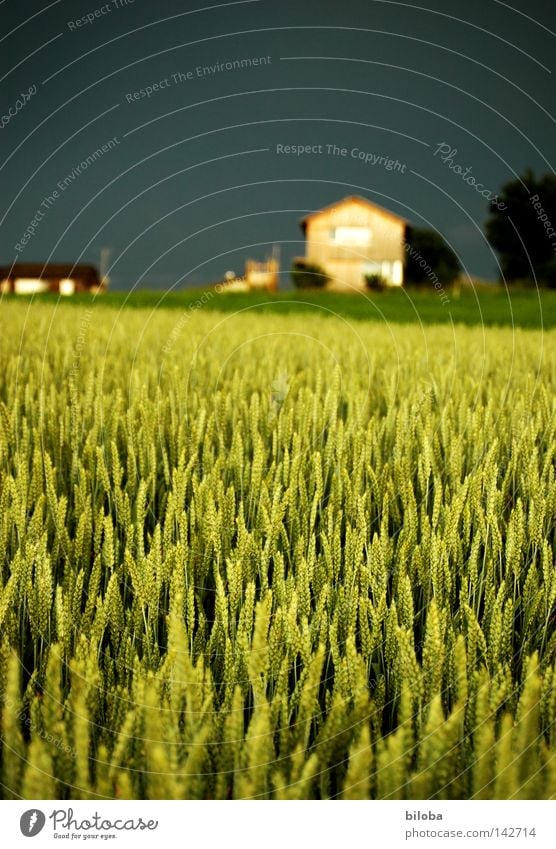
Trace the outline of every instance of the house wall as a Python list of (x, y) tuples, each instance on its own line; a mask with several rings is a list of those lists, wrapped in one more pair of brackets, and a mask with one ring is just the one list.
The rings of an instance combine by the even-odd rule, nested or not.
[[(316, 214), (308, 219), (306, 229), (306, 257), (308, 261), (321, 265), (332, 278), (329, 289), (365, 289), (364, 273), (375, 271), (391, 278), (392, 286), (401, 283), (400, 272), (404, 258), (403, 243), (405, 235), (405, 222), (389, 214), (356, 202), (350, 202)], [(334, 241), (333, 234), (336, 228), (366, 228), (370, 233), (369, 244), (341, 244)], [(349, 238), (350, 231), (344, 231)], [(394, 262), (399, 263), (394, 270)]]
[(12, 279), (6, 278), (0, 282), (0, 291), (2, 294), (12, 292), (16, 294), (29, 295), (45, 293), (58, 293), (64, 296), (68, 296), (78, 293), (88, 292), (95, 293), (100, 291), (99, 287), (88, 285), (87, 282), (80, 278), (68, 278), (60, 279), (33, 277), (26, 278), (16, 277)]
[(257, 289), (276, 290), (278, 286), (279, 263), (274, 259), (271, 258), (264, 262), (259, 262), (255, 260), (247, 260), (245, 277), (250, 288)]

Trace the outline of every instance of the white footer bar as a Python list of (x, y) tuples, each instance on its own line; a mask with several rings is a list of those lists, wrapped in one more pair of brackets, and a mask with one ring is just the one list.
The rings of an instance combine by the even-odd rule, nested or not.
[(556, 848), (556, 801), (465, 801), (431, 802), (379, 801), (308, 801), (292, 802), (254, 801), (234, 802), (212, 801), (115, 801), (35, 802), (0, 802), (2, 828), (1, 843), (7, 847), (32, 846), (36, 848), (74, 844), (93, 846), (112, 845), (118, 848), (150, 846), (168, 849), (187, 847), (199, 849), (347, 849), (351, 845), (357, 849), (392, 849), (418, 847), (453, 849), (484, 846), (547, 849)]

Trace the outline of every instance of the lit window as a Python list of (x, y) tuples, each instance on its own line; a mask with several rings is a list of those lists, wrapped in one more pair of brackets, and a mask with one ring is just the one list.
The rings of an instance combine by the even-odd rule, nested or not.
[(14, 284), (14, 289), (16, 294), (36, 294), (49, 290), (49, 281), (38, 278), (16, 278)]
[(341, 226), (335, 228), (332, 232), (333, 241), (338, 244), (349, 246), (364, 246), (369, 244), (371, 240), (371, 235), (370, 231), (367, 227), (359, 226)]
[(61, 279), (59, 285), (59, 291), (60, 295), (66, 296), (73, 295), (75, 291), (75, 281), (72, 279)]

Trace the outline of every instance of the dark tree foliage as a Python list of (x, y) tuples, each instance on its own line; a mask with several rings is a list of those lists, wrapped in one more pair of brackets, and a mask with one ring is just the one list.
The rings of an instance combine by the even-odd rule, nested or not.
[(443, 284), (450, 284), (461, 274), (461, 267), (458, 257), (448, 245), (440, 234), (433, 230), (417, 228), (408, 228), (406, 233), (405, 254), (405, 271), (404, 276), (406, 285), (433, 285), (437, 282)]
[(485, 226), (486, 237), (499, 256), (502, 275), (507, 282), (518, 281), (533, 285), (536, 278), (538, 284), (556, 288), (556, 176), (549, 174), (537, 178), (530, 169), (521, 178), (505, 183), (498, 196), (506, 208), (502, 209), (492, 204)]

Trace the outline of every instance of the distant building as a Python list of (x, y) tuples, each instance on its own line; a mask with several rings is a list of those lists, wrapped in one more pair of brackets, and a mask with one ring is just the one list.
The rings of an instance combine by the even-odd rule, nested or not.
[(106, 287), (106, 278), (101, 279), (95, 266), (87, 265), (29, 263), (17, 263), (12, 266), (0, 267), (0, 293), (5, 294), (12, 293), (24, 295), (30, 295), (44, 293), (56, 293), (67, 297), (75, 293), (88, 292), (94, 294), (104, 291)]
[(225, 277), (225, 282), (223, 287), (223, 291), (235, 292), (241, 292), (257, 290), (270, 291), (276, 291), (278, 287), (279, 273), (279, 261), (276, 249), (272, 256), (267, 258), (264, 262), (248, 259), (245, 266), (245, 275), (242, 277), (236, 277), (232, 272), (228, 272)]
[(320, 266), (330, 278), (327, 288), (338, 290), (364, 290), (366, 286), (366, 275), (380, 274), (391, 287), (403, 285), (404, 244), (407, 221), (399, 216), (362, 197), (351, 196), (306, 216), (300, 223), (306, 239), (306, 254), (303, 261)]

